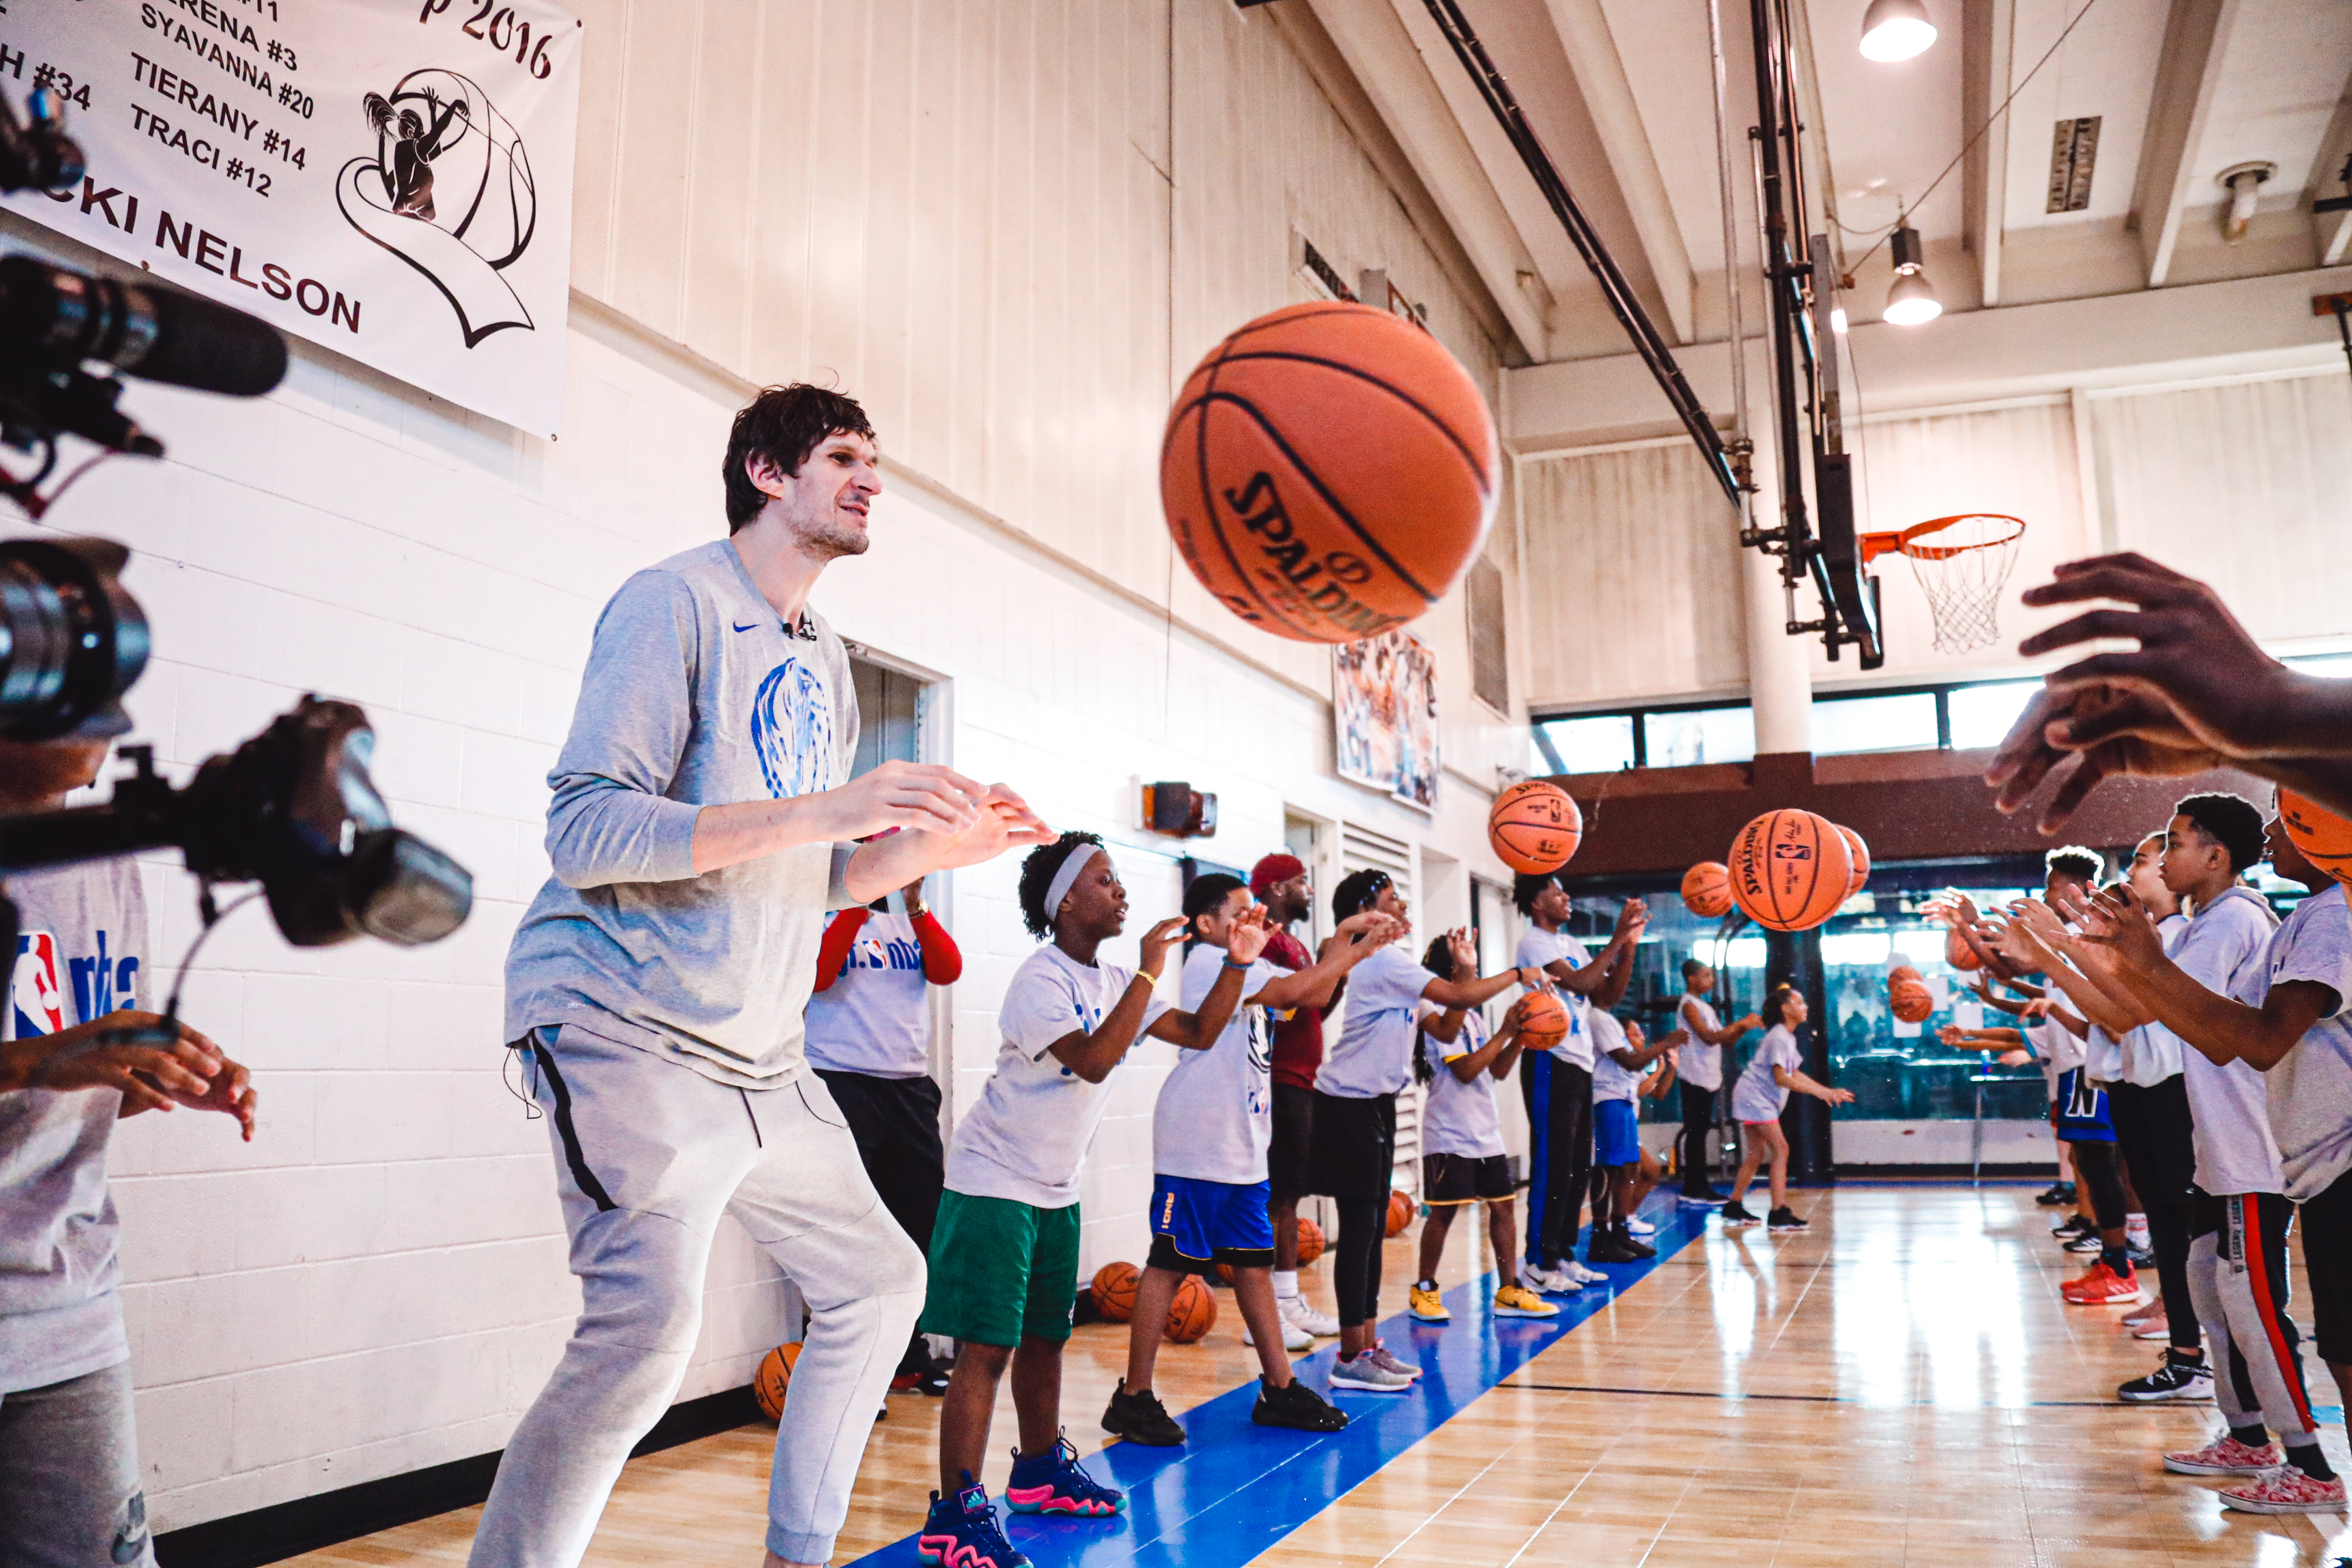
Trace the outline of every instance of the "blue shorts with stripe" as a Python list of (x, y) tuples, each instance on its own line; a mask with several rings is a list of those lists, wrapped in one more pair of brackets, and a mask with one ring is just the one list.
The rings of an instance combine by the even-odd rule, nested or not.
[(1178, 1272), (1206, 1273), (1219, 1262), (1236, 1268), (1271, 1268), (1275, 1240), (1268, 1211), (1269, 1183), (1234, 1184), (1163, 1174), (1157, 1176), (1149, 1213), (1152, 1238), (1148, 1265)]

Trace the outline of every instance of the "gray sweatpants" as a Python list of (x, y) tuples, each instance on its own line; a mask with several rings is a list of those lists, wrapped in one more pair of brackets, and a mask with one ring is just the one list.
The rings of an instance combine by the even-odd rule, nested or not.
[(0, 1563), (12, 1568), (152, 1568), (153, 1559), (137, 1459), (131, 1365), (127, 1362), (47, 1386), (0, 1395)]
[(871, 1427), (922, 1304), (926, 1277), (923, 1257), (881, 1205), (831, 1094), (813, 1073), (782, 1089), (748, 1091), (719, 1084), (664, 1058), (565, 1026), (550, 1051), (545, 1030), (532, 1037), (529, 1078), (548, 1121), (583, 1312), (559, 1366), (509, 1441), (471, 1552), (472, 1568), (570, 1568), (580, 1562), (629, 1451), (673, 1402), (698, 1333), (707, 1262), (720, 1214), (730, 1212), (799, 1287), (813, 1314), (778, 1434), (770, 1489), (769, 1549), (791, 1562), (822, 1563), (830, 1558)]
[(2200, 1193), (2194, 1199), (2192, 1226), (2202, 1230), (2191, 1243), (2188, 1271), (2190, 1289), (2211, 1358), (2215, 1405), (2233, 1430), (2262, 1421), (2289, 1447), (2314, 1443), (2315, 1426), (2300, 1365), (2298, 1330), (2289, 1315), (2285, 1242), (2294, 1206), (2278, 1194), (2252, 1194), (2213, 1198)]

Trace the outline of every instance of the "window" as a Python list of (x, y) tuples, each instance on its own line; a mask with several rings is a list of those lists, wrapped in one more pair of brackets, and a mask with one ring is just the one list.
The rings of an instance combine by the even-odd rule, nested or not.
[(1468, 574), (1465, 607), (1475, 695), (1498, 713), (1509, 714), (1503, 574), (1492, 562), (1483, 558), (1474, 563)]
[(1812, 751), (1817, 755), (1935, 749), (1940, 743), (1937, 696), (1932, 690), (1895, 694), (1818, 700), (1812, 704)]
[(1756, 752), (1752, 708), (1744, 706), (1708, 708), (1644, 714), (1643, 719), (1645, 766), (1671, 766), (1741, 762), (1752, 759)]
[(2288, 667), (2305, 674), (2333, 679), (2352, 679), (2352, 653), (2289, 658), (2283, 660)]
[(2042, 683), (2036, 679), (1955, 688), (1948, 693), (1951, 746), (1959, 750), (1999, 746)]
[(1534, 770), (1538, 774), (1616, 772), (1638, 765), (1635, 745), (1635, 720), (1632, 714), (1610, 714), (1589, 717), (1565, 718), (1539, 721), (1532, 726), (1535, 750)]

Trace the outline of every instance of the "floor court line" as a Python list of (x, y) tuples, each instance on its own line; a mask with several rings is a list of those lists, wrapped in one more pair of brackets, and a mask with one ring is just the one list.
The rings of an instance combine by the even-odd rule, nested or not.
[[(1129, 1493), (1129, 1511), (1114, 1520), (1076, 1521), (1007, 1514), (1006, 1533), (1015, 1547), (1049, 1568), (1242, 1568), (1522, 1368), (1687, 1246), (1705, 1237), (1711, 1209), (1686, 1208), (1665, 1194), (1645, 1205), (1656, 1258), (1605, 1268), (1612, 1283), (1557, 1299), (1560, 1315), (1549, 1320), (1491, 1319), (1487, 1310), (1495, 1283), (1491, 1274), (1444, 1293), (1452, 1323), (1426, 1326), (1402, 1313), (1381, 1321), (1381, 1335), (1422, 1363), (1425, 1373), (1411, 1391), (1395, 1395), (1331, 1391), (1352, 1421), (1339, 1434), (1314, 1435), (1257, 1427), (1248, 1418), (1258, 1390), (1255, 1380), (1180, 1415), (1190, 1438), (1182, 1447), (1151, 1448), (1120, 1441), (1089, 1458), (1088, 1465)], [(854, 1568), (912, 1568), (919, 1563), (914, 1533), (855, 1561)], [(1294, 1362), (1297, 1374), (1326, 1389), (1336, 1346)]]

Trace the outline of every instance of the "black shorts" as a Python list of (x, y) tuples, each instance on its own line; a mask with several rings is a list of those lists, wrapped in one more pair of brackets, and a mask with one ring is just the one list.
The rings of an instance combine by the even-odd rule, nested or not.
[(1423, 1155), (1423, 1202), (1432, 1206), (1459, 1205), (1479, 1201), (1509, 1200), (1516, 1194), (1507, 1155), (1484, 1157), (1440, 1152)]
[(2188, 1203), (2194, 1182), (2195, 1160), (2192, 1121), (2182, 1075), (2176, 1075), (2150, 1087), (2119, 1083), (2109, 1087), (2108, 1100), (2117, 1148), (2128, 1171), (2134, 1191), (2144, 1205), (2179, 1206)]
[(2311, 1294), (2315, 1344), (2321, 1359), (2335, 1363), (2352, 1363), (2352, 1173), (2348, 1173), (2300, 1206), (2303, 1257)]
[(1395, 1096), (1383, 1095), (1369, 1099), (1353, 1099), (1329, 1095), (1318, 1090), (1314, 1092), (1312, 1156), (1308, 1191), (1341, 1199), (1382, 1200), (1394, 1187)]
[(931, 1078), (897, 1079), (820, 1068), (815, 1070), (833, 1097), (858, 1148), (860, 1158), (884, 1205), (919, 1249), (929, 1252), (944, 1184), (942, 1143), (939, 1130), (941, 1092)]
[(1272, 1085), (1271, 1139), (1268, 1152), (1269, 1190), (1274, 1201), (1294, 1200), (1311, 1192), (1316, 1090), (1277, 1081)]

